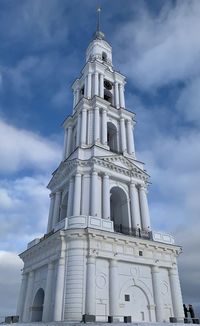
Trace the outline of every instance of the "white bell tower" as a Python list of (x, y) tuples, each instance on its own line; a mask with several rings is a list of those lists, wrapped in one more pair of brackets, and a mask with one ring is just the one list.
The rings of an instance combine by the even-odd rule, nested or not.
[(124, 95), (125, 77), (113, 68), (112, 59), (112, 49), (105, 39), (104, 35), (100, 30), (100, 12), (99, 10), (97, 30), (86, 52), (86, 61), (79, 78), (75, 80), (72, 86), (74, 97), (72, 114), (66, 118), (63, 124), (65, 134), (63, 156), (61, 163), (53, 175), (48, 186), (51, 192), (47, 232), (42, 238), (34, 240), (28, 244), (27, 250), (20, 255), (24, 263), (23, 276), (18, 307), (18, 312), (21, 321), (48, 321), (81, 320), (83, 315), (92, 320), (107, 320), (108, 316), (120, 320), (125, 316), (130, 316), (133, 321), (168, 321), (170, 317), (183, 318), (182, 299), (176, 258), (181, 251), (170, 235), (152, 231), (147, 200), (148, 175), (144, 169), (144, 164), (136, 159), (134, 139), (135, 114), (126, 108)]

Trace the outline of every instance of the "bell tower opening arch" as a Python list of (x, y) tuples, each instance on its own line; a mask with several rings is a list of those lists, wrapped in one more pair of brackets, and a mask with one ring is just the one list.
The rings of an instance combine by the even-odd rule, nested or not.
[(118, 143), (117, 132), (117, 128), (112, 122), (108, 122), (107, 125), (107, 143), (109, 147), (112, 152), (118, 152)]
[(42, 321), (43, 311), (44, 298), (45, 294), (43, 289), (41, 287), (36, 293), (34, 298), (33, 303), (31, 310), (31, 322), (38, 322)]
[(124, 189), (122, 187), (118, 186), (113, 186), (110, 190), (110, 212), (111, 220), (113, 221), (114, 225), (114, 230), (117, 232), (124, 233), (128, 233), (131, 226), (130, 223), (129, 203), (128, 196)]

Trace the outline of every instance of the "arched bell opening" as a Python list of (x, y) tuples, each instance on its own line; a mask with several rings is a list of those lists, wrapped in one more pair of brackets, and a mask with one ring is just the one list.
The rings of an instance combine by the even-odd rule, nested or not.
[(125, 234), (129, 234), (130, 225), (129, 224), (129, 215), (128, 200), (127, 195), (123, 189), (119, 187), (115, 186), (116, 187), (111, 188), (110, 195), (111, 193), (110, 200), (111, 219), (114, 223), (114, 230), (117, 232), (123, 233)]
[(115, 125), (113, 123), (109, 122), (107, 124), (107, 143), (110, 148), (110, 150), (114, 152), (118, 152), (117, 139), (117, 129)]
[(68, 192), (67, 192), (62, 199), (60, 214), (60, 220), (62, 220), (66, 218), (67, 217), (67, 213), (68, 197)]
[(37, 292), (34, 299), (33, 304), (31, 308), (31, 322), (38, 322), (42, 321), (43, 311), (44, 298), (45, 294), (43, 289), (41, 287)]
[(112, 103), (112, 96), (113, 96), (111, 92), (109, 90), (105, 89), (104, 90), (104, 99), (110, 103), (111, 105)]
[(107, 62), (107, 54), (104, 52), (102, 52), (102, 60), (105, 62)]

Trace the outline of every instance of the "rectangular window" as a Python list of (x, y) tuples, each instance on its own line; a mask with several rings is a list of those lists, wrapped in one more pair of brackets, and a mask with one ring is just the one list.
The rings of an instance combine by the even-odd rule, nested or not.
[(125, 301), (130, 301), (130, 295), (125, 294)]
[(139, 251), (139, 256), (143, 256), (143, 251)]

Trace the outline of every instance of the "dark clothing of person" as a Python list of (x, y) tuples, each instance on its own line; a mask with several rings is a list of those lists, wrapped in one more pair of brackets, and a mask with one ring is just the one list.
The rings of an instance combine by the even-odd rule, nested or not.
[(185, 304), (183, 304), (183, 306), (185, 318), (188, 318), (188, 310)]
[(195, 318), (195, 315), (194, 310), (192, 306), (193, 305), (189, 305), (189, 311), (191, 318)]

